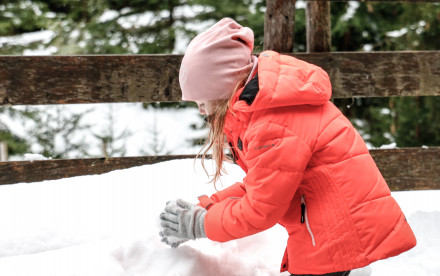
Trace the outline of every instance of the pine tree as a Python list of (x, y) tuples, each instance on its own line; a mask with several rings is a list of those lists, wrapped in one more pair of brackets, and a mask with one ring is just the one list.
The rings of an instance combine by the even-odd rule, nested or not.
[(112, 157), (121, 157), (126, 155), (126, 149), (125, 144), (126, 140), (132, 133), (126, 129), (118, 133), (115, 129), (116, 120), (114, 114), (113, 106), (109, 104), (108, 109), (106, 116), (106, 122), (107, 124), (103, 130), (99, 134), (95, 133), (94, 136), (100, 140), (101, 144), (102, 154), (105, 158)]
[(34, 152), (53, 159), (68, 158), (79, 158), (88, 156), (89, 146), (85, 141), (84, 132), (89, 130), (90, 125), (86, 124), (81, 121), (87, 112), (81, 113), (74, 113), (68, 112), (61, 106), (46, 106), (44, 111), (31, 107), (26, 107), (27, 117), (32, 121), (34, 125), (29, 132), (29, 136), (32, 143), (39, 146)]

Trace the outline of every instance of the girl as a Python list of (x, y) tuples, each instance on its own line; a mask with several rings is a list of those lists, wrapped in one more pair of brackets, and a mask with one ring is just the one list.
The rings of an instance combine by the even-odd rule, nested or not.
[(273, 51), (263, 51), (258, 58), (252, 56), (253, 46), (253, 31), (227, 18), (222, 20), (192, 40), (182, 61), (179, 78), (184, 101), (196, 101), (201, 114), (206, 114), (210, 123), (209, 138), (203, 156), (211, 149), (216, 163), (216, 171), (212, 181), (217, 181), (221, 175), (225, 141), (232, 152), (234, 161), (247, 173), (242, 181), (209, 197), (202, 196), (198, 205), (180, 200), (170, 201), (161, 215), (162, 241), (174, 247), (187, 240), (206, 237), (214, 241), (223, 242), (248, 236), (265, 230), (278, 223), (285, 227), (289, 235), (281, 269), (296, 275), (348, 275), (352, 269), (363, 267), (375, 261), (397, 255), (410, 249), (416, 245), (416, 239), (399, 206), (392, 197), (389, 189), (361, 137), (351, 124), (329, 100), (331, 96), (331, 84), (325, 70), (290, 56), (282, 55)]

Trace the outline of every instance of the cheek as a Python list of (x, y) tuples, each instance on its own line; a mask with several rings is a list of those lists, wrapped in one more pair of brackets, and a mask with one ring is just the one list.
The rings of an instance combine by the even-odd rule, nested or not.
[(206, 111), (206, 115), (212, 115), (214, 113), (214, 109), (212, 108), (207, 108)]
[(215, 105), (209, 104), (211, 105), (207, 105), (205, 108), (206, 113), (207, 115), (211, 115), (213, 114), (215, 109)]

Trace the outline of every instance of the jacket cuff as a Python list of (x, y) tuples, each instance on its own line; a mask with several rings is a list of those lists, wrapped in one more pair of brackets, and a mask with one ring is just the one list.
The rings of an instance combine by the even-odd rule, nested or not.
[(216, 202), (206, 195), (202, 195), (198, 197), (199, 202), (198, 206), (205, 208), (207, 210)]

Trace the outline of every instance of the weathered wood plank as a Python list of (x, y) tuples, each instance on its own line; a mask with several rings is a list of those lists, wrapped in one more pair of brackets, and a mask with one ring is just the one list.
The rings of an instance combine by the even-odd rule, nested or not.
[(294, 38), (295, 7), (296, 0), (266, 0), (266, 7), (264, 29), (264, 50), (271, 50), (288, 53), (293, 52)]
[(440, 189), (440, 147), (431, 147), (429, 148), (411, 148), (391, 149), (371, 150), (371, 156), (372, 155), (388, 184), (392, 191), (415, 190)]
[(176, 55), (145, 55), (141, 56), (125, 55), (108, 55), (94, 56), (42, 56), (38, 57), (16, 56), (0, 56), (0, 104), (48, 104), (81, 103), (120, 102), (139, 102), (176, 101), (181, 95), (178, 79), (178, 71), (182, 56)]
[(51, 180), (76, 176), (100, 174), (114, 170), (128, 168), (142, 165), (159, 163), (165, 161), (178, 159), (195, 158), (195, 155), (175, 155), (173, 156), (150, 156), (140, 157), (106, 158), (71, 159), (48, 160), (28, 161), (0, 162), (0, 185), (18, 183), (36, 182), (46, 180)]
[[(73, 103), (84, 103), (181, 101), (181, 93), (178, 81), (178, 73), (182, 55), (116, 55), (114, 56), (0, 56), (0, 104), (21, 105)], [(338, 52), (328, 53), (292, 54), (296, 57), (321, 66), (328, 72), (332, 81), (334, 98), (359, 97), (408, 96), (440, 95), (440, 51), (422, 51), (420, 52)]]
[(306, 5), (306, 26), (307, 48), (307, 52), (331, 52), (331, 32), (330, 9), (330, 2), (308, 1)]
[(368, 97), (411, 96), (429, 96), (440, 95), (440, 51), (424, 51), (422, 52), (368, 52), (364, 53), (356, 52), (332, 53), (311, 53), (307, 55), (299, 55), (297, 57), (318, 65), (322, 67), (329, 73), (333, 88), (333, 98)]
[[(120, 158), (77, 159), (67, 160), (30, 161), (12, 162), (0, 162), (0, 185), (27, 182), (32, 182), (84, 175), (100, 174), (114, 170), (155, 163), (176, 159), (194, 158), (194, 155), (181, 155), (177, 156), (130, 157)], [(440, 189), (440, 147), (432, 147), (430, 148), (410, 148), (379, 150), (372, 150), (371, 153), (391, 189), (395, 191), (402, 190), (413, 190)]]
[[(435, 3), (440, 1), (438, 0), (355, 0), (354, 1), (363, 2), (380, 2), (385, 3), (383, 2), (396, 3), (408, 2), (419, 3)], [(304, 0), (308, 2), (310, 1), (323, 2), (346, 2), (353, 1), (353, 0)]]

